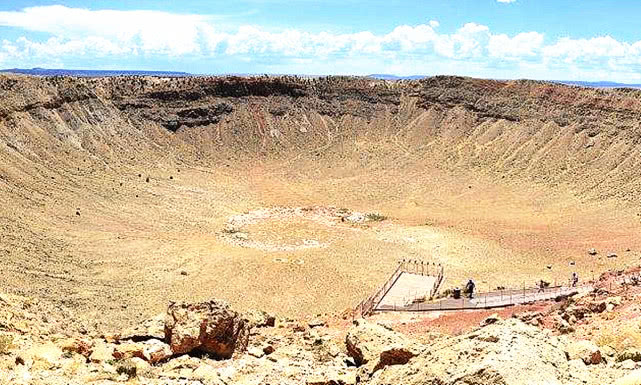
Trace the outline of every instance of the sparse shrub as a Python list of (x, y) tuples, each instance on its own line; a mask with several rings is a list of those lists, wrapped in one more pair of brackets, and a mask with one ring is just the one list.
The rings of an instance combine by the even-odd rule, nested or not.
[(368, 221), (379, 222), (383, 221), (387, 219), (387, 217), (378, 213), (367, 213), (365, 216), (366, 220)]
[(116, 368), (116, 372), (120, 375), (121, 374), (126, 374), (129, 378), (133, 378), (137, 376), (137, 368), (135, 364), (135, 363), (130, 360), (123, 360), (118, 363)]
[(9, 335), (0, 335), (0, 354), (8, 354), (9, 352), (14, 346), (13, 344), (14, 340), (13, 336)]

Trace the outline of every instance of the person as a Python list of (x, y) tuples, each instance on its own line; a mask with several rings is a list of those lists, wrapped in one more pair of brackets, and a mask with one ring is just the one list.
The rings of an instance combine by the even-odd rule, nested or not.
[(473, 297), (473, 293), (475, 288), (475, 284), (471, 277), (466, 285), (466, 290), (469, 295), (469, 298), (472, 299)]
[(576, 287), (577, 284), (579, 279), (578, 276), (579, 275), (575, 272), (573, 272), (572, 275), (572, 287)]
[(544, 292), (545, 290), (545, 282), (544, 280), (540, 280), (539, 283), (539, 288), (538, 292)]

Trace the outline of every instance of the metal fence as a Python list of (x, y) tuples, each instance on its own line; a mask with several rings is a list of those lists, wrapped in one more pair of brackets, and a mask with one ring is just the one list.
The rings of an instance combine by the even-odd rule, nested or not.
[(433, 275), (437, 277), (434, 285), (430, 290), (430, 298), (435, 295), (443, 279), (444, 268), (441, 264), (432, 263), (416, 260), (403, 260), (398, 263), (397, 268), (379, 290), (369, 297), (359, 303), (354, 310), (353, 317), (365, 317), (372, 314), (376, 309), (377, 306), (403, 273), (426, 275)]
[(445, 298), (430, 302), (405, 303), (376, 308), (376, 312), (394, 311), (405, 312), (438, 311), (454, 310), (477, 309), (487, 309), (524, 304), (553, 299), (577, 293), (591, 290), (593, 286), (570, 287), (558, 286), (541, 289), (537, 288), (509, 289), (485, 292), (475, 294), (472, 299), (466, 297), (462, 297), (457, 299), (451, 298)]

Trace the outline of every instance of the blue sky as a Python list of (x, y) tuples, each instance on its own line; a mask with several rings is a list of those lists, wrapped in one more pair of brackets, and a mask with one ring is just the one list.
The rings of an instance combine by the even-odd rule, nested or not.
[(520, 78), (641, 82), (641, 31), (638, 21), (641, 11), (641, 1), (635, 0), (358, 0), (253, 0), (197, 1), (144, 0), (43, 1), (12, 0), (0, 2), (0, 67), (48, 67), (63, 68), (173, 70), (197, 73), (241, 73), (364, 74), (377, 73), (437, 75), (452, 74), (492, 78)]

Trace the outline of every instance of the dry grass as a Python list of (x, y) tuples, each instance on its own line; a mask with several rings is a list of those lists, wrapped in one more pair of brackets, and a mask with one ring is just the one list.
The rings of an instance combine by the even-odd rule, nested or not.
[(0, 335), (0, 354), (8, 354), (14, 347), (14, 340), (13, 336), (6, 334), (2, 335)]
[(629, 322), (622, 325), (617, 323), (605, 324), (604, 327), (595, 332), (594, 340), (597, 345), (602, 346), (609, 346), (618, 352), (622, 352), (628, 348), (637, 349), (641, 349), (641, 325), (638, 320), (634, 322)]

